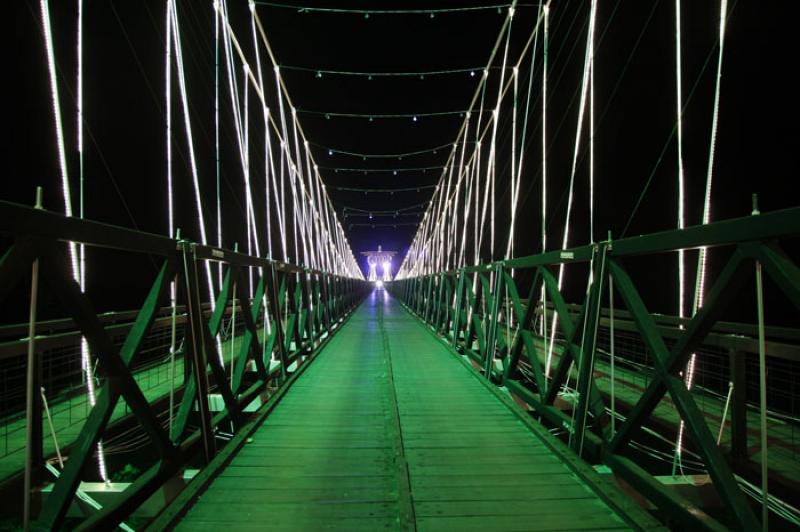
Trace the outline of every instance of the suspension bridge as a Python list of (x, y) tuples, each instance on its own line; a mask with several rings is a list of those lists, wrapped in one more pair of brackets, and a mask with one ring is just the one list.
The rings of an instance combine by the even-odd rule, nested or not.
[[(1, 509), (3, 529), (242, 530), (760, 530), (800, 528), (800, 267), (800, 212), (795, 191), (780, 178), (746, 190), (728, 176), (746, 166), (739, 150), (724, 72), (734, 71), (749, 7), (723, 0), (704, 10), (674, 2), (573, 2), (410, 4), (396, 9), (226, 0), (102, 6), (38, 1), (21, 8), (18, 23), (34, 48), (19, 54), (41, 71), (27, 128), (36, 130), (15, 155), (44, 175), (8, 187), (0, 201), (0, 259)], [(98, 27), (118, 27), (105, 48)], [(639, 112), (664, 104), (641, 128)], [(409, 35), (420, 42), (404, 50), (394, 40)], [(338, 24), (347, 37), (330, 38)]]

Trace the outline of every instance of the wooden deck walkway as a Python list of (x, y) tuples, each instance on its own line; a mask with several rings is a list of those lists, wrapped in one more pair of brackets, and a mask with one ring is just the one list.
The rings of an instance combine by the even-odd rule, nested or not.
[(194, 503), (177, 528), (187, 530), (433, 530), (582, 530), (655, 529), (658, 525), (550, 435), (522, 421), (527, 415), (485, 383), (465, 364), (384, 291), (374, 291), (298, 379), (248, 443)]

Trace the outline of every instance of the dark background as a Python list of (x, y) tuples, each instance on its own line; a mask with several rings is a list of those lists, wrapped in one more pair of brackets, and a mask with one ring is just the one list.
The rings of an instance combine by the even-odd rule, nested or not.
[[(332, 14), (258, 5), (258, 11), (280, 65), (309, 67), (311, 72), (284, 69), (283, 76), (355, 254), (379, 246), (405, 254), (421, 216), (357, 217), (344, 209), (393, 210), (428, 202), (432, 188), (393, 193), (335, 191), (336, 186), (377, 189), (424, 186), (436, 183), (442, 170), (388, 172), (387, 170), (444, 166), (450, 148), (398, 160), (351, 157), (327, 149), (377, 154), (410, 152), (452, 143), (463, 119), (458, 114), (417, 120), (339, 118), (302, 112), (413, 113), (465, 110), (480, 79), (467, 72), (443, 76), (372, 78), (314, 74), (316, 69), (392, 72), (484, 67), (506, 13), (493, 10), (430, 14)], [(676, 227), (676, 147), (669, 139), (675, 117), (674, 2), (607, 0), (599, 2), (596, 59), (596, 239), (611, 231), (614, 236), (642, 234)], [(163, 234), (167, 232), (164, 124), (164, 2), (103, 2), (85, 1), (86, 218)], [(792, 2), (731, 1), (729, 8), (712, 208), (712, 220), (749, 215), (752, 192), (759, 195), (762, 212), (798, 205), (798, 100), (795, 80), (797, 45)], [(0, 199), (31, 204), (37, 184), (45, 189), (45, 207), (63, 211), (49, 87), (38, 2), (14, 2), (9, 22), (10, 69), (6, 70), (6, 167)], [(551, 11), (548, 123), (548, 228), (550, 248), (559, 247), (564, 220), (589, 7), (589, 1), (553, 1)], [(687, 185), (687, 225), (700, 223), (708, 153), (716, 60), (718, 2), (683, 1), (684, 156)], [(213, 212), (215, 198), (213, 108), (214, 51), (212, 2), (180, 1), (179, 10), (197, 155), (210, 233), (214, 235)], [(536, 57), (517, 229), (517, 255), (540, 252), (540, 48)], [(75, 147), (75, 3), (50, 3), (71, 177), (77, 182)], [(229, 102), (222, 96), (222, 158), (223, 246), (245, 241), (243, 181), (234, 142)], [(97, 257), (89, 268), (90, 290), (97, 293), (101, 309), (120, 305), (119, 294), (104, 300), (113, 275), (122, 274), (132, 294), (148, 283), (125, 272), (155, 267), (147, 261), (103, 262)], [(186, 236), (199, 241), (185, 144), (176, 141), (177, 222)], [(645, 274), (660, 279), (651, 289), (657, 310), (675, 313), (675, 259), (670, 257), (646, 268)], [(582, 157), (577, 176), (571, 246), (588, 242), (588, 161)], [(509, 121), (498, 131), (498, 228), (507, 232)], [(537, 4), (527, 2), (518, 7), (512, 30), (510, 60), (515, 61), (535, 22)], [(253, 50), (246, 2), (230, 2), (231, 24), (248, 54)], [(381, 9), (431, 7), (425, 2), (368, 3)], [(526, 91), (530, 61), (527, 57), (520, 72), (520, 93)], [(183, 135), (181, 109), (174, 105), (175, 137)], [(313, 6), (364, 7), (356, 2), (318, 2)], [(473, 5), (464, 1), (435, 3), (436, 7)], [(711, 254), (712, 277), (723, 261)]]

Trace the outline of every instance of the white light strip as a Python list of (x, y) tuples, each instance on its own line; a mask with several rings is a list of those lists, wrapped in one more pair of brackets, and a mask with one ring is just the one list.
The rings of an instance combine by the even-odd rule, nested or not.
[[(41, 11), (51, 91), (51, 97), (55, 123), (57, 148), (62, 181), (62, 189), (66, 216), (73, 217), (71, 193), (65, 147), (60, 101), (54, 53), (48, 0), (41, 0)], [(79, 280), (76, 247), (74, 242), (69, 242), (69, 248), (71, 269), (74, 280)]]
[[(517, 170), (516, 153), (517, 125), (518, 83), (518, 67), (513, 67), (513, 81), (514, 85), (513, 98), (511, 150), (510, 195), (510, 209), (511, 217), (505, 258), (508, 259), (513, 256), (514, 242), (514, 231), (515, 225), (518, 187), (517, 182), (519, 178)], [(533, 69), (533, 64), (530, 68)]]
[[(270, 186), (270, 169), (273, 165), (271, 157), (271, 146), (269, 138), (270, 131), (269, 116), (269, 110), (267, 106), (262, 103), (262, 113), (264, 121), (265, 133), (265, 140), (264, 144), (265, 152), (264, 166), (265, 170), (265, 182), (264, 180), (267, 247), (266, 257), (273, 258), (271, 227)], [(256, 71), (258, 80), (257, 89), (262, 95), (264, 94), (263, 75), (259, 48), (256, 33), (254, 12), (256, 7), (251, 3), (251, 32), (256, 60)], [(265, 304), (265, 316), (268, 316), (268, 311)], [(274, 167), (272, 173), (274, 177)]]
[[(223, 248), (221, 192), (221, 157), (220, 134), (220, 82), (219, 77), (220, 65), (219, 58), (220, 48), (219, 44), (220, 18), (219, 14), (215, 10), (214, 17), (214, 117), (215, 141), (215, 160), (216, 194), (216, 213), (217, 247)], [(218, 263), (217, 273), (218, 275), (218, 288), (221, 292), (223, 283), (223, 263)]]
[[(78, 0), (77, 43), (77, 136), (79, 167), (79, 216), (82, 220), (85, 215), (84, 174), (84, 150), (83, 85), (83, 0)], [(87, 393), (89, 401), (93, 407), (96, 403), (96, 393), (94, 381), (94, 369), (90, 350), (86, 337), (81, 337), (81, 353), (87, 385)], [(108, 484), (109, 480), (102, 439), (96, 443), (99, 477)], [(79, 261), (80, 287), (82, 293), (86, 291), (86, 275), (85, 244), (79, 244)]]
[[(190, 163), (195, 195), (199, 229), (201, 234), (201, 243), (206, 246), (208, 243), (199, 184), (199, 178), (194, 147), (192, 130), (190, 120), (187, 90), (186, 88), (180, 31), (175, 4), (173, 0), (168, 0), (168, 6), (171, 12), (172, 22), (171, 30), (178, 73), (178, 79), (184, 119), (184, 123), (190, 159)], [(209, 297), (209, 301), (213, 303), (215, 299), (212, 282), (211, 270), (209, 261), (205, 261), (205, 266)]]
[[(676, 31), (675, 35), (676, 57), (676, 122), (678, 169), (678, 206), (677, 221), (678, 229), (683, 229), (685, 225), (685, 181), (682, 148), (682, 114), (683, 110), (682, 95), (681, 8), (681, 0), (675, 0), (675, 9)], [(686, 289), (685, 284), (685, 249), (678, 249), (678, 316), (682, 318), (686, 317), (685, 308)], [(673, 461), (672, 474), (676, 475), (677, 469), (681, 464), (682, 446), (684, 431), (684, 423), (681, 419), (678, 433)], [(684, 378), (688, 380), (693, 372), (694, 364), (694, 353), (686, 369)]]
[(167, 2), (166, 19), (165, 64), (165, 111), (166, 129), (165, 133), (166, 139), (166, 159), (167, 165), (166, 169), (167, 185), (168, 217), (168, 234), (171, 239), (175, 233), (174, 222), (173, 166), (172, 147), (172, 118), (171, 79), (172, 71), (171, 67), (172, 63), (172, 40), (171, 36), (172, 32), (171, 0)]
[[(561, 249), (567, 249), (569, 241), (570, 222), (574, 193), (574, 179), (576, 174), (578, 157), (580, 149), (580, 142), (587, 101), (588, 85), (589, 78), (591, 74), (590, 67), (591, 58), (593, 54), (597, 0), (592, 0), (591, 4), (589, 25), (587, 39), (587, 44), (581, 88), (580, 106), (575, 141), (568, 193), (567, 208), (564, 231)], [(551, 360), (558, 320), (558, 315), (554, 313), (550, 332), (551, 336), (548, 356)], [(565, 268), (565, 263), (559, 265), (558, 285), (559, 291), (562, 287)]]
[[(725, 29), (727, 14), (727, 0), (721, 0), (719, 36), (719, 49), (711, 133), (704, 199), (702, 225), (710, 223), (711, 209), (711, 196), (719, 117), (720, 95), (724, 46)], [(695, 299), (693, 309), (694, 314), (703, 306), (707, 265), (707, 254), (708, 250), (705, 246), (700, 249), (698, 264), (698, 274), (695, 292)]]
[(547, 130), (547, 86), (549, 34), (549, 2), (543, 7), (544, 15), (543, 65), (542, 84), (542, 121), (541, 125), (542, 133), (542, 153), (541, 157), (542, 169), (542, 206), (541, 219), (542, 253), (546, 252), (546, 234), (547, 190), (547, 138), (546, 134)]
[[(682, 75), (681, 0), (675, 0), (676, 32), (675, 36), (676, 56), (676, 124), (678, 168), (678, 229), (683, 229), (685, 225), (685, 181), (683, 155), (682, 116), (683, 111), (682, 90)], [(685, 250), (678, 250), (679, 302), (678, 316), (682, 318), (686, 316), (685, 307)]]
[[(50, 82), (51, 96), (55, 124), (57, 149), (62, 181), (62, 190), (65, 208), (65, 214), (69, 217), (73, 216), (71, 192), (67, 163), (61, 110), (51, 26), (49, 4), (47, 0), (42, 0), (40, 6)], [(79, 0), (78, 11), (78, 38), (77, 42), (78, 60), (78, 132), (78, 148), (80, 161), (81, 193), (82, 199), (82, 147), (82, 4)], [(95, 400), (92, 366), (88, 346), (86, 339), (82, 337), (81, 342), (81, 356), (82, 366), (87, 383), (87, 394), (90, 405), (94, 406)], [(68, 242), (72, 278), (79, 283), (82, 292), (85, 288), (85, 278), (82, 274), (82, 270), (78, 262), (78, 253), (74, 242)], [(107, 476), (102, 448), (102, 444), (98, 441), (98, 462), (100, 477), (107, 482)], [(81, 217), (83, 213), (83, 203), (81, 199), (80, 211)]]
[[(719, 49), (714, 102), (708, 163), (704, 199), (702, 225), (710, 223), (711, 194), (718, 122), (722, 68), (725, 28), (727, 13), (727, 0), (721, 0), (720, 9)], [(699, 251), (692, 316), (703, 306), (707, 265), (707, 247), (703, 246)], [(692, 390), (695, 373), (697, 353), (692, 353), (685, 372), (685, 382), (688, 390)], [(675, 463), (680, 464), (684, 431), (684, 422), (681, 420), (676, 446)], [(681, 258), (681, 267), (683, 262)]]
[(589, 71), (589, 223), (590, 227), (589, 236), (590, 243), (595, 243), (594, 222), (594, 185), (595, 181), (594, 154), (595, 117), (594, 106), (594, 36), (592, 36), (592, 44), (590, 48)]
[[(446, 220), (440, 219), (435, 219), (435, 207), (432, 202), (425, 214), (406, 256), (403, 260), (397, 274), (396, 278), (400, 279), (420, 274), (424, 269), (423, 264), (430, 264), (428, 243), (435, 232)], [(477, 86), (471, 102), (468, 108), (473, 109), (480, 95), (483, 104), (482, 96), (485, 92), (489, 66), (492, 64), (507, 31), (509, 31), (514, 10), (515, 1), (510, 8), (503, 26), (500, 31), (491, 53), (482, 77)], [(475, 187), (476, 214), (474, 227), (475, 231), (474, 248), (474, 256), (478, 261), (480, 246), (478, 242), (482, 238), (483, 234), (478, 235), (477, 228), (478, 218), (477, 214), (480, 191), (479, 181), (476, 180)], [(457, 135), (446, 166), (439, 181), (440, 185), (444, 183), (447, 167), (451, 166), (455, 157), (459, 139), (465, 134), (466, 119), (462, 125)], [(479, 137), (481, 120), (479, 116), (475, 138)], [(500, 99), (505, 91), (501, 83), (498, 98)], [(473, 158), (479, 154), (479, 148), (477, 145), (473, 153)], [(480, 168), (480, 163), (476, 162), (471, 166), (476, 170)], [(491, 182), (488, 182), (486, 192), (491, 193)], [(490, 180), (492, 176), (487, 176)]]
[[(293, 167), (289, 150), (282, 102), (284, 94), (290, 107), (293, 108), (288, 92), (280, 76), (280, 71), (267, 39), (262, 25), (254, 6), (251, 2), (250, 8), (263, 44), (267, 51), (274, 67), (282, 122), (282, 129), (283, 133), (281, 158), (287, 157), (287, 168), (294, 172), (302, 172), (298, 167)], [(337, 253), (341, 260), (337, 261), (337, 273), (363, 278), (339, 222), (336, 218), (335, 213), (331, 211), (331, 215), (334, 219), (336, 227), (335, 238), (329, 244)], [(285, 171), (281, 163), (281, 201), (285, 203), (283, 171)], [(299, 143), (299, 138), (304, 136), (300, 123), (295, 122), (298, 132), (295, 140)], [(294, 241), (295, 247), (295, 256), (298, 256), (296, 232), (297, 215), (295, 211), (295, 237)], [(262, 99), (262, 103), (266, 106), (263, 91), (258, 94)], [(302, 159), (298, 155), (297, 164), (302, 167)], [(234, 43), (242, 56), (242, 52), (234, 38)], [(326, 203), (331, 201), (326, 193)], [(309, 158), (313, 163), (313, 156), (309, 153)], [(308, 166), (308, 171), (312, 168)]]
[[(545, 254), (547, 247), (546, 218), (547, 210), (547, 126), (547, 85), (549, 42), (549, 2), (543, 6), (544, 27), (543, 50), (542, 97), (542, 153), (541, 157), (542, 167), (541, 230), (541, 252)], [(546, 360), (545, 365), (545, 379), (549, 379), (552, 365), (552, 355), (553, 351), (548, 345), (547, 314), (547, 301), (545, 288), (543, 283), (540, 297), (542, 309), (542, 315), (541, 326)]]

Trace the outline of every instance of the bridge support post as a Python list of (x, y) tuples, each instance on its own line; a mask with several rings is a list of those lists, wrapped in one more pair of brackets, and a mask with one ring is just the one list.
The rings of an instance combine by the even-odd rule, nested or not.
[[(574, 411), (574, 420), (572, 437), (570, 441), (572, 447), (579, 456), (582, 454), (593, 383), (593, 374), (602, 301), (603, 290), (606, 274), (606, 259), (608, 247), (607, 242), (596, 245), (593, 255), (592, 267), (582, 333), (580, 355), (577, 361), (578, 367), (578, 378), (577, 382), (578, 400), (577, 407)], [(594, 409), (595, 412), (603, 412), (599, 409)]]
[(744, 353), (732, 348), (729, 352), (730, 370), (730, 381), (733, 387), (731, 402), (731, 460), (735, 467), (741, 465), (747, 460), (747, 433), (746, 410), (746, 387), (745, 382), (746, 370)]
[(186, 288), (187, 328), (186, 342), (187, 346), (187, 352), (191, 354), (191, 358), (193, 377), (197, 394), (196, 398), (200, 420), (204, 456), (206, 463), (210, 462), (216, 452), (213, 430), (208, 402), (208, 379), (206, 370), (207, 366), (204, 337), (202, 328), (205, 327), (200, 302), (194, 255), (189, 242), (184, 242), (182, 250)]

